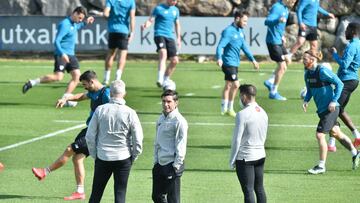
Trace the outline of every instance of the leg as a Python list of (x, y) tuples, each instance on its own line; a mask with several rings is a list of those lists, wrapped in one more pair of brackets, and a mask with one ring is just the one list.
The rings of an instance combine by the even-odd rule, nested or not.
[(319, 148), (319, 160), (322, 161), (326, 161), (327, 155), (327, 145), (325, 137), (325, 134), (320, 132), (318, 132), (317, 131), (316, 136), (318, 142)]
[(167, 197), (168, 203), (180, 203), (180, 191), (181, 181), (181, 177), (176, 176), (174, 180), (175, 181), (172, 181), (169, 192)]
[(95, 166), (93, 179), (92, 192), (89, 201), (89, 203), (99, 203), (101, 200), (104, 190), (109, 179), (112, 173), (112, 169), (111, 164), (112, 166), (113, 162), (109, 162), (100, 160), (101, 159), (96, 159), (95, 162)]
[(70, 157), (72, 157), (75, 153), (72, 149), (70, 145), (65, 149), (65, 150), (63, 154), (53, 163), (48, 167), (50, 171), (54, 171), (66, 164), (66, 163)]
[(170, 62), (167, 68), (165, 73), (165, 77), (166, 77), (170, 78), (171, 76), (174, 72), (176, 68), (176, 66), (179, 62), (179, 60), (178, 56), (175, 56), (170, 58)]
[(291, 54), (295, 54), (298, 49), (303, 45), (306, 40), (305, 37), (298, 36), (296, 43), (294, 44), (290, 51)]
[(117, 161), (113, 164), (115, 164), (113, 171), (114, 177), (114, 188), (115, 202), (118, 203), (125, 203), (126, 197), (126, 192), (129, 174), (130, 174), (131, 165), (131, 158), (128, 158), (128, 159)]
[[(233, 104), (238, 90), (240, 85), (240, 82), (238, 80), (234, 80), (236, 81), (231, 82), (231, 88), (229, 94), (229, 104)], [(232, 110), (233, 112), (233, 106), (230, 106), (229, 109), (230, 112)]]
[(64, 73), (62, 72), (54, 72), (53, 74), (49, 74), (41, 77), (40, 79), (40, 83), (50, 83), (60, 81), (63, 79), (64, 75)]
[(127, 55), (128, 51), (126, 50), (121, 50), (120, 53), (120, 55), (118, 59), (118, 63), (116, 76), (116, 80), (120, 80), (125, 67)]
[(340, 118), (348, 128), (352, 131), (354, 131), (356, 128), (350, 117), (347, 113), (348, 112), (342, 111), (344, 112), (341, 112), (339, 116)]
[(85, 174), (85, 172), (84, 161), (86, 157), (87, 156), (81, 153), (79, 154), (75, 154), (73, 157), (72, 161), (73, 161), (75, 177), (77, 185), (79, 186), (80, 185), (84, 186)]
[(152, 199), (154, 203), (167, 203), (167, 199), (166, 195), (167, 191), (166, 177), (162, 176), (161, 171), (161, 167), (159, 164), (155, 164), (152, 170), (153, 181), (152, 192)]
[(113, 63), (115, 56), (116, 58), (117, 49), (115, 48), (109, 48), (105, 61), (105, 70), (103, 83), (108, 84), (110, 80), (110, 76), (111, 70)]
[(267, 201), (266, 195), (263, 183), (263, 179), (264, 169), (265, 158), (263, 159), (258, 160), (255, 166), (255, 175), (254, 188), (258, 203), (266, 203)]
[(230, 91), (232, 84), (231, 86), (231, 81), (225, 80), (225, 83), (224, 88), (222, 94), (221, 112), (221, 115), (225, 115), (226, 112), (227, 114), (228, 108), (228, 107)]
[(65, 94), (70, 94), (74, 91), (77, 86), (79, 82), (80, 74), (81, 76), (80, 69), (75, 69), (70, 72), (72, 78), (71, 79), (68, 84), (67, 88), (65, 92)]
[(316, 51), (318, 51), (318, 41), (316, 40), (312, 40), (308, 42), (310, 42), (310, 49)]
[(281, 81), (283, 76), (285, 73), (287, 69), (287, 66), (285, 61), (281, 61), (283, 62), (277, 62), (277, 69), (275, 71), (275, 78), (273, 87), (272, 92), (275, 86), (276, 87), (276, 91), (277, 93), (277, 88), (279, 85)]
[(348, 137), (341, 131), (339, 126), (336, 125), (331, 129), (330, 134), (338, 140), (344, 147), (350, 151), (355, 151), (356, 153), (356, 149), (353, 145), (349, 137)]
[(255, 179), (254, 166), (249, 164), (248, 166), (245, 162), (246, 161), (241, 160), (237, 160), (236, 163), (236, 170), (238, 179), (241, 185), (242, 190), (244, 195), (244, 203), (255, 203), (254, 190), (254, 181)]
[(167, 52), (168, 51), (164, 48), (160, 48), (162, 49), (159, 49), (158, 54), (159, 52), (158, 71), (158, 86), (161, 86), (163, 82), (164, 78), (164, 76), (166, 68)]

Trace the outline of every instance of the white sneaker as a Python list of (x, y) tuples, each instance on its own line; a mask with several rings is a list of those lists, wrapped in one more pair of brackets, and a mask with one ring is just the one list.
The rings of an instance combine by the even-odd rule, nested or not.
[(71, 101), (67, 101), (64, 106), (65, 107), (75, 107), (78, 103), (79, 102)]
[(324, 166), (324, 168), (320, 167), (317, 165), (307, 171), (311, 174), (317, 175), (315, 174), (321, 174), (325, 173), (326, 170)]

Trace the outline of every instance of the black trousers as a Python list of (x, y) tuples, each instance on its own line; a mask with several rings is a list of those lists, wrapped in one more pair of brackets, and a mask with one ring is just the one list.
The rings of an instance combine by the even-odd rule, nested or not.
[(155, 164), (152, 170), (153, 179), (152, 198), (153, 202), (156, 203), (180, 203), (180, 180), (182, 172), (182, 171), (179, 173), (175, 173), (175, 171), (172, 165), (174, 163), (172, 163), (162, 166), (159, 163)]
[[(263, 177), (265, 158), (263, 158), (258, 160), (245, 162), (244, 160), (236, 160), (236, 170), (239, 182), (240, 182), (241, 186), (244, 196), (244, 202), (247, 203), (256, 203), (254, 202), (262, 203), (266, 203), (266, 196), (263, 184)], [(254, 192), (255, 191), (257, 201), (255, 201)]]
[(132, 164), (131, 157), (125, 160), (115, 161), (104, 161), (97, 158), (95, 161), (94, 177), (93, 178), (92, 192), (89, 201), (91, 203), (96, 203), (100, 202), (105, 188), (110, 177), (113, 173), (114, 183), (114, 191), (115, 201), (113, 202), (120, 203), (125, 203), (126, 192), (128, 180), (129, 175)]

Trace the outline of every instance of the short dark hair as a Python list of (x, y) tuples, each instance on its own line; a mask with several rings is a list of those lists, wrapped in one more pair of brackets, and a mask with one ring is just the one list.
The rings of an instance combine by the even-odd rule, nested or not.
[(86, 16), (87, 16), (87, 12), (85, 8), (80, 6), (78, 7), (76, 7), (73, 11), (74, 14), (75, 12), (79, 14), (80, 14), (80, 13), (85, 15)]
[(239, 89), (240, 94), (246, 94), (244, 95), (255, 97), (257, 93), (257, 90), (255, 86), (251, 84), (242, 84), (244, 85), (240, 85)]
[(238, 18), (237, 17), (241, 18), (246, 15), (246, 16), (250, 16), (250, 13), (247, 11), (243, 9), (239, 9), (235, 11), (234, 14), (234, 18)]
[(174, 101), (177, 101), (178, 99), (178, 93), (176, 91), (172, 90), (166, 90), (162, 93), (161, 98), (168, 96), (172, 96)]
[(349, 31), (355, 35), (360, 35), (360, 24), (356, 22), (352, 22), (348, 24), (347, 29), (349, 29)]
[(79, 80), (82, 81), (88, 81), (88, 82), (94, 79), (97, 79), (97, 77), (96, 73), (92, 70), (88, 70), (86, 71), (82, 74), (81, 75)]

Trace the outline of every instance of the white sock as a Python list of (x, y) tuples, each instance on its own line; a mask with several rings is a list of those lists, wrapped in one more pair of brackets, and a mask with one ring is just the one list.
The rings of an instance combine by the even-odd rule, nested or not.
[(351, 152), (352, 156), (356, 156), (358, 152), (356, 148), (352, 149)]
[(117, 80), (121, 80), (122, 72), (121, 68), (120, 70), (119, 68), (116, 72), (115, 80), (116, 79)]
[(336, 138), (335, 140), (335, 138), (330, 136), (328, 143), (328, 145), (334, 147), (335, 145)]
[(267, 81), (271, 83), (272, 84), (273, 84), (275, 79), (275, 76), (274, 71), (270, 77), (269, 77)]
[(164, 81), (166, 81), (170, 79), (170, 77), (168, 76), (164, 76)]
[(227, 108), (228, 106), (229, 101), (228, 100), (224, 100), (223, 98), (221, 105), (221, 111), (224, 112), (225, 112), (229, 109)]
[(38, 84), (40, 84), (40, 78), (37, 78), (33, 80), (30, 80), (31, 85), (34, 86)]
[(107, 82), (108, 83), (110, 79), (111, 71), (109, 70), (105, 70), (104, 73), (104, 82)]
[(234, 111), (233, 106), (234, 101), (233, 103), (233, 101), (229, 101), (228, 104), (228, 110), (230, 111)]
[(277, 93), (278, 89), (278, 85), (273, 85), (271, 90), (271, 94), (273, 94)]
[(325, 162), (327, 161), (323, 160), (319, 160), (319, 162), (318, 166), (322, 168), (325, 168)]
[(63, 94), (62, 98), (66, 98), (70, 96), (72, 96), (72, 94), (70, 93), (64, 93), (64, 96)]
[(360, 134), (358, 130), (356, 128), (353, 132), (352, 130), (352, 133), (355, 139), (356, 138), (360, 138)]
[(84, 193), (84, 185), (77, 185), (77, 187), (76, 192), (80, 193)]
[(164, 72), (160, 71), (158, 71), (158, 81), (162, 83), (164, 80)]
[(46, 167), (45, 170), (45, 175), (47, 176), (51, 171), (49, 167)]

